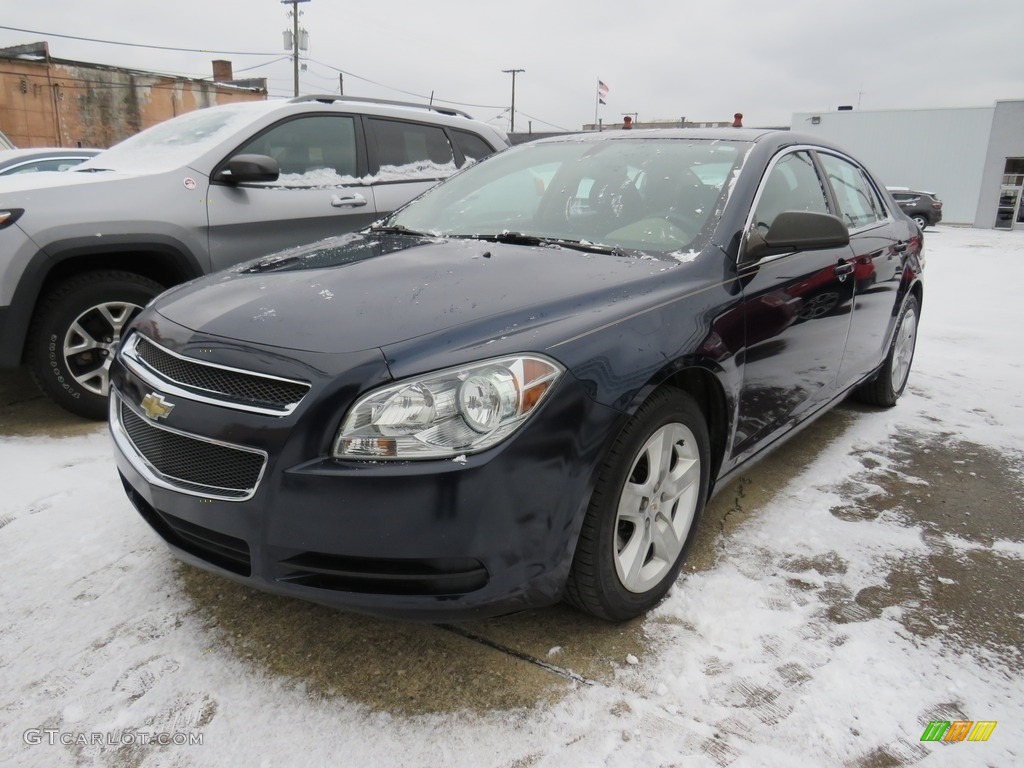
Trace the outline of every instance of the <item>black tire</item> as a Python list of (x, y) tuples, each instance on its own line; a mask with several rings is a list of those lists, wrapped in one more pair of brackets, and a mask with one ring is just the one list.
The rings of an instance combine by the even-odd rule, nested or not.
[(893, 407), (905, 389), (912, 363), (915, 349), (920, 308), (916, 296), (912, 295), (907, 298), (895, 330), (885, 362), (876, 377), (860, 386), (855, 392), (856, 398), (867, 404), (883, 407)]
[[(583, 523), (567, 583), (566, 601), (584, 611), (611, 621), (622, 621), (637, 617), (659, 603), (675, 581), (693, 541), (708, 492), (710, 457), (707, 422), (693, 398), (678, 389), (666, 388), (655, 392), (637, 411), (617, 437), (602, 468)], [(671, 455), (663, 454), (667, 466), (652, 470), (647, 456), (657, 448), (648, 448), (649, 441), (656, 440), (662, 435), (661, 446), (671, 446)], [(661, 493), (662, 484), (655, 476), (667, 471), (664, 481), (673, 483), (668, 493)], [(624, 560), (632, 564), (633, 573), (622, 575)], [(637, 514), (632, 513), (632, 501), (637, 501)], [(642, 490), (651, 490), (651, 496), (645, 499)], [(655, 483), (653, 488), (643, 488), (647, 483)], [(676, 488), (685, 489), (676, 497)]]
[(913, 221), (918, 224), (918, 225), (922, 231), (929, 226), (929, 220), (924, 216), (919, 214), (912, 217)]
[(107, 369), (124, 327), (152, 298), (164, 289), (160, 284), (136, 274), (120, 271), (98, 271), (80, 274), (56, 285), (39, 301), (28, 335), (25, 358), (34, 379), (41, 390), (57, 404), (74, 414), (92, 419), (105, 419), (108, 387)]

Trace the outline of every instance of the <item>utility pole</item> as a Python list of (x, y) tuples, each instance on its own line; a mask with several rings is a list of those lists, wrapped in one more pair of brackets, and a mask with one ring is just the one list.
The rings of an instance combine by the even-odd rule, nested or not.
[(524, 73), (526, 69), (509, 69), (501, 71), (512, 75), (512, 86), (511, 109), (511, 116), (510, 133), (514, 133), (515, 107), (515, 85), (516, 75), (519, 73)]
[(302, 2), (308, 2), (311, 0), (281, 0), (282, 4), (291, 5), (292, 9), (293, 22), (292, 39), (293, 63), (293, 70), (294, 96), (299, 97), (299, 51), (300, 45), (298, 4)]

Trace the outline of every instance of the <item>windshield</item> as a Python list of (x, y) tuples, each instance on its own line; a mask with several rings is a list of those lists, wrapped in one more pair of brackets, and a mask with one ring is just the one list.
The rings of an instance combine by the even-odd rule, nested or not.
[(669, 138), (617, 138), (600, 141), (576, 140), (524, 145), (489, 158), (435, 188), (382, 223), (386, 227), (449, 237), (479, 237), (512, 236), (521, 243), (533, 238), (558, 242), (594, 244), (612, 249), (666, 254), (698, 247), (712, 231), (725, 198), (727, 182), (742, 159), (747, 145), (740, 142)]
[(251, 102), (196, 110), (158, 124), (122, 141), (99, 156), (77, 167), (75, 172), (96, 169), (135, 170), (139, 168), (171, 168), (187, 164), (256, 118), (258, 112), (266, 110), (266, 102)]

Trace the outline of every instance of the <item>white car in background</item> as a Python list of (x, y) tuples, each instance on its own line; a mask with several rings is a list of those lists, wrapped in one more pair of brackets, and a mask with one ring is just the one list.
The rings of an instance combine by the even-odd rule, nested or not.
[(0, 176), (7, 176), (45, 171), (65, 171), (99, 154), (102, 150), (98, 149), (38, 148), (40, 147), (20, 149), (0, 149)]

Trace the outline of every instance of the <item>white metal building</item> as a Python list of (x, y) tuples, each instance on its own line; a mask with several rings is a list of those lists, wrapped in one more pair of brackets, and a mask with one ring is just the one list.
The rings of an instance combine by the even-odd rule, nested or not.
[(943, 222), (965, 224), (983, 228), (1024, 228), (1024, 99), (999, 101), (989, 107), (906, 110), (814, 112), (793, 114), (791, 129), (836, 142), (866, 164), (885, 184), (935, 193), (943, 202)]

